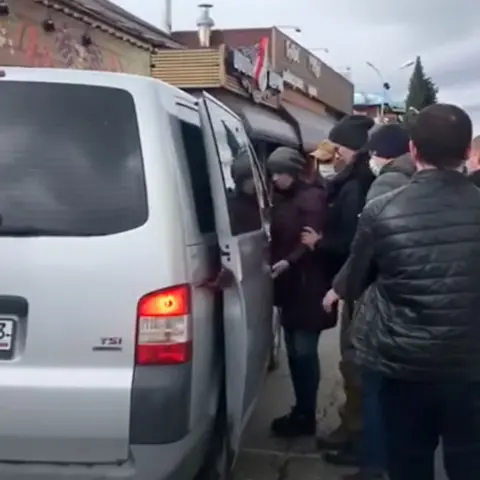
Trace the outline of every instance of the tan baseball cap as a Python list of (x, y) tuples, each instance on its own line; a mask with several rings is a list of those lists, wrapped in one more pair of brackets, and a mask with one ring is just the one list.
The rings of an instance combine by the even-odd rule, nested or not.
[(327, 162), (332, 161), (336, 151), (336, 147), (334, 143), (333, 143), (328, 140), (324, 140), (318, 145), (317, 149), (310, 153), (310, 155), (319, 161), (323, 163)]

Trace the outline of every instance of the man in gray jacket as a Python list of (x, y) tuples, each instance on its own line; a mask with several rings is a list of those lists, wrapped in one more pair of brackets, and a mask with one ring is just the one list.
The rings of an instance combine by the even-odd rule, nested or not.
[[(372, 171), (377, 177), (371, 186), (367, 196), (367, 202), (379, 196), (401, 187), (408, 183), (416, 170), (414, 163), (408, 151), (408, 135), (401, 125), (391, 124), (382, 127), (373, 133), (370, 139), (368, 147), (371, 153), (370, 163), (370, 167)], [(402, 155), (397, 154), (403, 151)], [(396, 155), (392, 157), (388, 155)]]
[[(372, 134), (367, 147), (371, 155), (369, 163), (372, 173), (377, 177), (372, 184), (367, 195), (367, 203), (372, 200), (407, 184), (417, 169), (408, 151), (409, 137), (403, 126), (395, 124), (382, 126)], [(349, 446), (336, 452), (326, 453), (326, 460), (332, 463), (340, 465), (351, 465), (358, 462), (362, 468), (358, 475), (353, 477), (367, 480), (380, 478), (385, 464), (383, 449), (377, 447), (383, 445), (375, 431), (379, 429), (374, 424), (375, 420), (370, 413), (375, 409), (372, 405), (372, 398), (375, 402), (375, 379), (363, 372), (361, 376), (364, 390), (363, 401), (363, 415), (364, 433), (362, 439), (361, 460), (359, 456), (359, 446)], [(332, 289), (327, 295), (324, 302), (327, 309), (340, 298), (345, 299), (344, 293), (345, 277), (348, 268), (347, 263), (337, 275), (334, 280)], [(342, 363), (349, 363), (354, 364), (355, 352), (351, 342), (351, 324), (342, 324), (341, 338), (342, 350)]]

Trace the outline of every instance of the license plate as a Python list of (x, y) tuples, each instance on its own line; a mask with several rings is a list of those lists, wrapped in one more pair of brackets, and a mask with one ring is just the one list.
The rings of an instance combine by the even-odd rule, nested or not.
[(14, 333), (14, 321), (9, 319), (0, 319), (0, 352), (7, 352), (11, 351), (13, 347)]

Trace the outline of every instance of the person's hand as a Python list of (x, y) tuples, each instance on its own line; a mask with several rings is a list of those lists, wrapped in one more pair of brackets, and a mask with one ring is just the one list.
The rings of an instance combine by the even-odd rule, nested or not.
[(289, 267), (290, 266), (288, 261), (286, 260), (280, 260), (272, 266), (271, 271), (271, 275), (273, 279), (277, 278), (280, 275), (286, 271)]
[(313, 250), (314, 249), (317, 242), (323, 238), (322, 234), (317, 232), (313, 229), (310, 227), (304, 227), (303, 231), (301, 234), (301, 243), (307, 246), (311, 249)]
[(322, 302), (324, 310), (329, 313), (331, 313), (335, 305), (340, 299), (336, 292), (332, 289), (330, 289), (324, 297)]

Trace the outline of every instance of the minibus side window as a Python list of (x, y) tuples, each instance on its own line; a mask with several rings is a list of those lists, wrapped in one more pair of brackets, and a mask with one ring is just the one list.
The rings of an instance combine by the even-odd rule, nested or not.
[(222, 168), (223, 178), (230, 220), (231, 232), (235, 236), (261, 230), (262, 225), (255, 180), (255, 173), (252, 166), (253, 162), (247, 138), (240, 120), (226, 111), (221, 110), (212, 117), (212, 125), (217, 145), (220, 163)]
[(214, 210), (208, 170), (208, 165), (204, 141), (203, 133), (200, 127), (194, 124), (179, 119), (181, 134), (184, 146), (193, 192), (196, 213), (200, 231), (203, 235), (215, 232)]

